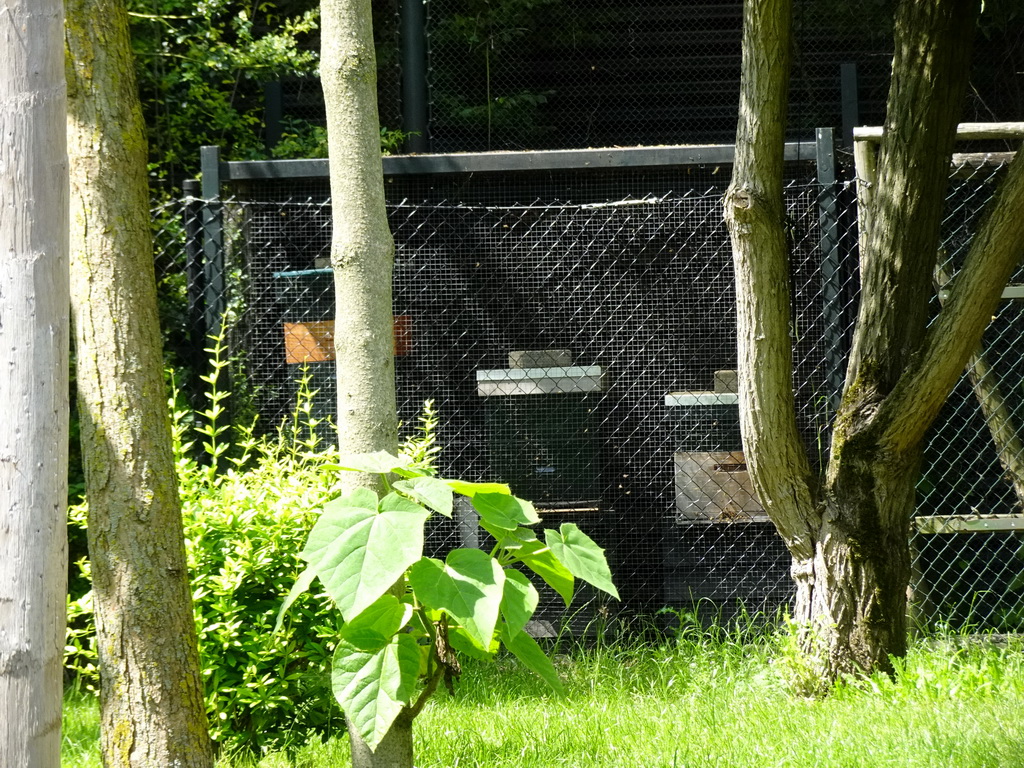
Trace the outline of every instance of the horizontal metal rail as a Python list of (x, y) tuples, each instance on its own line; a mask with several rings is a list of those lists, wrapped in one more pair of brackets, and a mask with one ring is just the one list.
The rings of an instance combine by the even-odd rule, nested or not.
[[(483, 173), (491, 172), (610, 169), (725, 164), (733, 163), (735, 145), (669, 146), (538, 151), (407, 155), (389, 155), (383, 157), (384, 176)], [(225, 161), (219, 163), (219, 177), (222, 182), (280, 179), (325, 178), (329, 176), (328, 159), (313, 159), (250, 161)], [(816, 156), (816, 142), (792, 142), (785, 144), (785, 161), (814, 161)]]

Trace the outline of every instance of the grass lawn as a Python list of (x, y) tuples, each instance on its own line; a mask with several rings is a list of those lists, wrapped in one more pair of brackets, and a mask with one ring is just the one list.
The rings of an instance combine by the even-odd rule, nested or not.
[[(914, 645), (895, 682), (882, 678), (840, 686), (830, 698), (815, 702), (790, 695), (782, 678), (788, 662), (784, 642), (715, 640), (695, 636), (662, 647), (602, 648), (559, 656), (557, 661), (568, 691), (564, 700), (548, 695), (538, 681), (511, 661), (468, 666), (453, 696), (441, 691), (416, 721), (417, 768), (469, 766), (536, 768), (549, 766), (655, 768), (768, 767), (863, 768), (1024, 768), (1024, 645), (1014, 640), (1009, 647), (931, 639)], [(65, 700), (64, 767), (99, 768), (96, 701), (70, 693)], [(340, 736), (322, 744), (316, 740), (292, 755), (273, 754), (259, 760), (221, 759), (218, 768), (334, 768), (349, 765), (346, 740)]]

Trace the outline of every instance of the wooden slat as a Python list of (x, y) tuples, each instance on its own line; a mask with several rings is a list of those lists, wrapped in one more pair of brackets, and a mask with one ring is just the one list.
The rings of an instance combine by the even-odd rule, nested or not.
[[(962, 123), (957, 126), (957, 140), (1016, 139), (1024, 138), (1024, 122), (1001, 122), (997, 123)], [(854, 141), (879, 142), (883, 135), (883, 128), (879, 126), (862, 126), (854, 128)]]
[(952, 534), (956, 533), (1006, 531), (1024, 530), (1024, 515), (993, 514), (995, 515), (980, 515), (922, 516), (914, 518), (913, 523), (918, 533), (927, 534)]

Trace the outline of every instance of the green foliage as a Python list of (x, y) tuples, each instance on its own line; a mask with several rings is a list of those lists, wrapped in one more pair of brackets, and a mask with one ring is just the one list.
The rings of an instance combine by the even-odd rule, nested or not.
[[(525, 566), (539, 575), (570, 604), (576, 577), (618, 598), (602, 549), (573, 524), (564, 523), (558, 531), (546, 530), (544, 546), (529, 527), (541, 521), (531, 503), (513, 496), (507, 486), (438, 479), (411, 457), (380, 452), (343, 458), (334, 469), (379, 475), (384, 496), (362, 487), (326, 504), (301, 554), (309, 566), (282, 606), (281, 617), (316, 574), (344, 620), (336, 650), (332, 675), (335, 697), (371, 749), (376, 747), (403, 710), (415, 717), (443, 678), (447, 683), (461, 671), (456, 651), (475, 658), (494, 658), (501, 644), (558, 693), (563, 688), (551, 661), (524, 629), (539, 601), (535, 587), (515, 568)], [(424, 526), (432, 512), (451, 516), (456, 493), (467, 497), (480, 518), (480, 525), (496, 539), (492, 551), (456, 548), (443, 561), (423, 556)], [(429, 414), (422, 423), (429, 433)]]
[[(793, 696), (780, 678), (769, 627), (740, 635), (728, 626), (703, 626), (690, 622), (678, 642), (640, 642), (624, 638), (616, 642), (565, 648), (555, 661), (566, 690), (565, 699), (543, 695), (527, 670), (508, 657), (493, 663), (466, 661), (456, 696), (439, 693), (417, 719), (417, 767), (486, 766), (490, 768), (634, 768), (638, 766), (698, 768), (812, 766), (816, 768), (977, 768), (1021, 766), (1019, 714), (1024, 704), (1024, 656), (1019, 638), (982, 637), (921, 638), (897, 666), (896, 680), (883, 676), (841, 682), (826, 700), (809, 700)], [(325, 743), (317, 739), (290, 752), (220, 761), (220, 768), (343, 768), (350, 765), (348, 738), (341, 734)], [(63, 764), (67, 768), (100, 767), (96, 702), (65, 696)]]
[[(294, 418), (270, 436), (255, 436), (251, 428), (237, 429), (225, 423), (223, 402), (226, 393), (218, 387), (225, 370), (222, 345), (215, 344), (205, 412), (192, 414), (176, 403), (173, 409), (174, 442), (198, 637), (212, 735), (223, 750), (259, 752), (305, 740), (309, 733), (336, 730), (342, 722), (330, 692), (329, 669), (340, 624), (330, 598), (319, 587), (298, 597), (285, 624), (276, 634), (272, 631), (280, 602), (305, 566), (298, 554), (321, 509), (334, 493), (336, 450), (320, 444), (311, 410), (312, 391), (302, 386)], [(70, 602), (66, 662), (81, 688), (95, 692), (98, 679), (90, 592)], [(86, 512), (83, 504), (71, 509), (71, 528), (84, 530)], [(88, 563), (80, 560), (75, 571), (88, 580)], [(193, 435), (203, 444), (197, 462)]]
[(154, 183), (177, 183), (198, 171), (198, 148), (205, 144), (222, 145), (227, 155), (241, 160), (264, 156), (262, 83), (286, 76), (315, 74), (318, 62), (314, 38), (318, 23), (318, 4), (312, 0), (299, 0), (251, 4), (230, 0), (128, 0), (139, 87), (149, 133), (151, 172)]
[(439, 423), (439, 416), (433, 399), (428, 399), (423, 404), (422, 410), (418, 417), (418, 422), (413, 433), (406, 438), (400, 447), (400, 453), (410, 458), (414, 466), (424, 470), (428, 474), (433, 474), (432, 468), (441, 450), (437, 437), (437, 431)]
[(459, 53), (457, 67), (435, 67), (435, 76), (438, 80), (437, 108), (446, 122), (459, 127), (485, 128), (489, 148), (494, 131), (527, 142), (544, 134), (548, 129), (541, 125), (540, 109), (555, 92), (505, 91), (493, 74), (501, 69), (501, 61), (523, 59), (564, 25), (558, 0), (460, 0), (452, 6), (452, 12), (439, 17), (433, 37), (439, 45), (446, 45)]

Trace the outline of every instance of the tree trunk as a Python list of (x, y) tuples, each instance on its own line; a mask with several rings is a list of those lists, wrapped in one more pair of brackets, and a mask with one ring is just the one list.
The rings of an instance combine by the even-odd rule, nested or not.
[(891, 670), (890, 658), (906, 651), (906, 594), (910, 576), (909, 530), (923, 438), (976, 346), (1024, 247), (1024, 222), (1017, 212), (1024, 203), (1024, 166), (1014, 163), (936, 323), (925, 328), (950, 156), (967, 80), (969, 53), (978, 11), (977, 0), (934, 0), (900, 3), (896, 26), (896, 51), (876, 187), (861, 202), (861, 304), (844, 394), (835, 425), (825, 478), (812, 477), (793, 413), (787, 255), (782, 227), (782, 150), (790, 38), (790, 0), (748, 0), (745, 11), (740, 113), (733, 181), (725, 199), (725, 214), (732, 238), (737, 287), (738, 348), (743, 439), (755, 491), (791, 551), (797, 591), (795, 613), (808, 677), (802, 683), (811, 690), (827, 690), (841, 674)]
[(412, 719), (401, 714), (373, 752), (349, 723), (348, 729), (351, 746), (353, 768), (411, 768), (414, 761)]
[(0, 371), (0, 516), (0, 765), (21, 768), (56, 768), (60, 765), (62, 677), (67, 573), (66, 543), (69, 325), (67, 168), (65, 128), (66, 100), (62, 51), (63, 5), (56, 0), (8, 0), (0, 14), (0, 266), (0, 344), (5, 356)]
[(332, 253), (337, 311), (335, 341), (338, 382), (338, 430), (342, 451), (355, 452), (397, 448), (397, 413), (394, 380), (392, 286), (394, 246), (385, 207), (375, 85), (376, 71), (369, 0), (323, 0), (321, 74), (327, 111), (333, 221)]
[[(340, 449), (347, 454), (384, 450), (398, 452), (394, 364), (392, 285), (394, 246), (385, 207), (377, 105), (376, 72), (370, 0), (321, 0), (322, 46), (320, 69), (327, 115), (333, 222), (332, 251), (336, 304), (335, 346), (338, 387), (337, 423)], [(401, 716), (373, 753), (353, 729), (349, 728), (354, 768), (413, 768), (412, 720)], [(373, 476), (342, 472), (350, 489), (358, 485), (376, 486), (379, 481)]]
[(799, 574), (793, 616), (812, 673), (797, 682), (805, 693), (824, 693), (843, 675), (865, 675), (877, 671), (892, 672), (891, 656), (902, 657), (906, 651), (906, 593), (910, 579), (909, 520), (914, 508), (918, 462), (898, 464), (870, 459), (844, 462), (842, 473), (823, 500), (821, 524), (816, 533), (813, 559), (805, 560), (794, 559), (794, 574)]
[(105, 767), (207, 768), (214, 763), (209, 742), (169, 423), (155, 285), (146, 172), (147, 152), (129, 42), (127, 16), (122, 0), (68, 0), (67, 11), (69, 110), (67, 125), (71, 166), (73, 252), (71, 270), (81, 434), (89, 510), (88, 533), (101, 686), (101, 742)]

